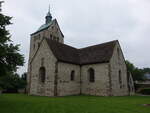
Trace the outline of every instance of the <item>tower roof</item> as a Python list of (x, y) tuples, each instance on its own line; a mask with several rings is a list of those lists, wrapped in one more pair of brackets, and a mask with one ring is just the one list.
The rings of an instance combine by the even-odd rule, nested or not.
[(50, 9), (50, 4), (49, 7), (48, 12), (46, 16), (51, 16)]
[(56, 20), (55, 18), (54, 20), (46, 24), (41, 25), (36, 32), (35, 32), (30, 35), (33, 35), (46, 29), (47, 29), (52, 25), (53, 21), (57, 21)]
[(30, 35), (33, 35), (41, 31), (46, 29), (52, 25), (53, 21), (57, 21), (55, 20), (56, 19), (52, 20), (52, 16), (50, 12), (50, 6), (49, 4), (49, 8), (46, 16), (45, 17), (46, 21), (45, 19), (45, 24), (41, 25), (36, 32), (35, 32)]
[(52, 20), (52, 16), (50, 12), (50, 4), (49, 7), (48, 12), (45, 18), (46, 20), (46, 24), (50, 23)]

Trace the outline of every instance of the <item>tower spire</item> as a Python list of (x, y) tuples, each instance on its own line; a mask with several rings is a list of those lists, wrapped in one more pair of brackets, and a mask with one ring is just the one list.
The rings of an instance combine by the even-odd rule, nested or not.
[(48, 12), (50, 12), (50, 5), (49, 3), (49, 8)]
[(49, 6), (48, 13), (47, 14), (45, 18), (46, 18), (46, 24), (50, 23), (52, 19), (52, 16), (50, 12), (50, 4)]

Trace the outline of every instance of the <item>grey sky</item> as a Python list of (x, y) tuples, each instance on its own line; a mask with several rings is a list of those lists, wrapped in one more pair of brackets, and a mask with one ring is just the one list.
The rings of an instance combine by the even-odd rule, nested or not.
[(19, 73), (22, 73), (27, 70), (27, 65), (29, 49), (30, 34), (37, 30), (45, 21), (45, 16), (48, 10), (48, 5), (51, 4), (51, 11), (53, 18), (57, 19), (62, 30), (65, 36), (65, 43), (73, 46), (79, 48), (101, 43), (108, 41), (114, 40), (118, 39), (119, 40), (125, 56), (125, 58), (132, 62), (137, 66), (142, 68), (143, 67), (150, 67), (150, 7), (150, 0), (5, 0), (5, 2), (3, 5), (3, 11), (6, 15), (13, 16), (13, 20), (12, 21), (14, 24), (8, 27), (12, 36), (12, 40), (16, 43), (21, 44), (21, 53), (25, 54), (26, 62), (25, 66), (19, 69)]

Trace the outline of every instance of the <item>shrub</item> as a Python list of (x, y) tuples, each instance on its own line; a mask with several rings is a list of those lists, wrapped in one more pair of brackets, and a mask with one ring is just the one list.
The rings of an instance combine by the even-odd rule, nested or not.
[(144, 89), (143, 89), (139, 92), (142, 94), (146, 95), (150, 95), (150, 88), (146, 88)]

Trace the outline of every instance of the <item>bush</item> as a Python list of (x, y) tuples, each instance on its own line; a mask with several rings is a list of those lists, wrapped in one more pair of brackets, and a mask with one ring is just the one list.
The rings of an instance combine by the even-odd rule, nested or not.
[(146, 95), (150, 95), (150, 88), (146, 88), (144, 89), (143, 89), (139, 92), (142, 94)]
[(0, 95), (2, 92), (2, 88), (0, 86)]

